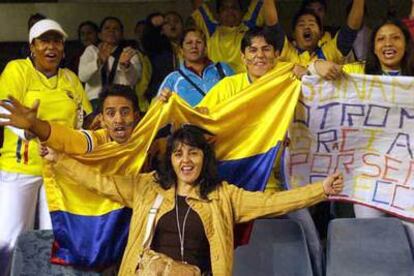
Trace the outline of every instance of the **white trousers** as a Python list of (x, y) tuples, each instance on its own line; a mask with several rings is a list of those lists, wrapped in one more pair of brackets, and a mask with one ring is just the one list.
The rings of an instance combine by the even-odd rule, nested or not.
[(39, 199), (40, 200), (38, 208), (39, 212), (39, 229), (51, 229), (51, 221), (47, 206), (45, 193), (42, 183), (42, 177), (8, 172), (0, 171), (0, 276), (8, 275), (13, 248), (19, 235), (23, 232), (33, 229), (35, 220), (36, 208)]

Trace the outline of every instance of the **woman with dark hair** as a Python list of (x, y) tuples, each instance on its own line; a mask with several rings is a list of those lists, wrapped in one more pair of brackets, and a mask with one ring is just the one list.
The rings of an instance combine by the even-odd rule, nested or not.
[(178, 69), (172, 72), (164, 79), (159, 88), (158, 94), (165, 89), (175, 92), (189, 104), (193, 106), (197, 105), (215, 84), (225, 77), (234, 74), (234, 73), (230, 66), (222, 62), (213, 63), (207, 55), (207, 43), (206, 38), (203, 32), (196, 28), (189, 28), (184, 31), (184, 34), (180, 42), (184, 60)]
[[(339, 173), (332, 174), (321, 182), (288, 191), (268, 193), (246, 191), (219, 179), (216, 158), (212, 147), (207, 140), (208, 132), (196, 126), (184, 125), (173, 133), (167, 140), (167, 149), (164, 156), (162, 169), (146, 174), (141, 174), (136, 177), (128, 176), (104, 176), (77, 161), (61, 155), (55, 155), (54, 168), (68, 177), (76, 179), (78, 183), (133, 209), (128, 241), (121, 266), (119, 275), (133, 275), (140, 266), (140, 257), (148, 253), (148, 247), (156, 254), (162, 253), (177, 261), (186, 262), (199, 268), (202, 273), (217, 275), (232, 275), (234, 239), (233, 227), (237, 223), (247, 222), (260, 217), (272, 217), (281, 215), (294, 210), (306, 207), (324, 200), (326, 196), (340, 193), (343, 188), (343, 178)], [(41, 135), (40, 126), (49, 128), (49, 135), (55, 135), (47, 122), (38, 120), (33, 116), (25, 116), (17, 103), (13, 102), (13, 108), (7, 108), (13, 115), (0, 117), (11, 119), (9, 123), (17, 127), (29, 129), (40, 137), (46, 138)], [(152, 241), (148, 242), (147, 235), (148, 221), (155, 216), (155, 222)], [(163, 267), (157, 266), (156, 268), (163, 271)]]
[(378, 26), (374, 29), (370, 40), (364, 72), (367, 74), (381, 75), (382, 74), (394, 74), (408, 76), (413, 76), (414, 72), (413, 70), (414, 65), (411, 60), (413, 44), (408, 28), (400, 21), (395, 19), (390, 19)]
[(367, 59), (365, 63), (355, 63), (347, 64), (342, 66), (329, 61), (318, 60), (309, 66), (311, 72), (317, 74), (326, 79), (331, 80), (341, 77), (342, 72), (378, 75), (405, 76), (414, 76), (413, 51), (413, 43), (408, 30), (402, 22), (396, 19), (388, 19), (373, 30), (371, 36), (367, 55)]
[(86, 47), (92, 44), (96, 45), (98, 42), (98, 37), (99, 29), (97, 25), (94, 22), (90, 21), (84, 21), (79, 24), (77, 32), (78, 34), (78, 39), (81, 44), (85, 47)]
[[(412, 42), (409, 31), (399, 20), (393, 19), (389, 19), (377, 26), (372, 32), (368, 51), (366, 63), (359, 63), (347, 64), (342, 66), (331, 62), (318, 60), (309, 66), (311, 73), (319, 75), (328, 80), (332, 80), (340, 78), (343, 72), (361, 74), (396, 76), (414, 76), (412, 53)], [(382, 211), (369, 207), (358, 204), (354, 204), (354, 209), (355, 217), (360, 218), (370, 218), (388, 216), (388, 214)], [(407, 230), (411, 242), (414, 242), (414, 223), (402, 220)]]

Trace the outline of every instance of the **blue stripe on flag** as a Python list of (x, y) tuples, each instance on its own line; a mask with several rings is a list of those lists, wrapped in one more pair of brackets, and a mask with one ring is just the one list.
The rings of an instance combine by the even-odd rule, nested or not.
[(69, 265), (74, 264), (77, 266), (85, 268), (104, 268), (119, 262), (123, 254), (126, 245), (132, 211), (131, 209), (125, 207), (108, 213), (101, 216), (83, 216), (61, 211), (50, 212), (54, 228), (55, 242), (56, 247), (52, 258), (52, 262)]
[(274, 162), (280, 147), (281, 142), (278, 142), (277, 145), (265, 153), (241, 159), (235, 160), (220, 161), (218, 166), (220, 177), (224, 180), (250, 191), (263, 191), (265, 188), (270, 175), (272, 172)]

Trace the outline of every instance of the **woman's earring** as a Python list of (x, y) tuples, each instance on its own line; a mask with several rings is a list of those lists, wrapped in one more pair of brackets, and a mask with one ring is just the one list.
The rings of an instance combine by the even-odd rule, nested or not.
[(35, 58), (35, 53), (33, 52), (30, 53), (31, 58)]

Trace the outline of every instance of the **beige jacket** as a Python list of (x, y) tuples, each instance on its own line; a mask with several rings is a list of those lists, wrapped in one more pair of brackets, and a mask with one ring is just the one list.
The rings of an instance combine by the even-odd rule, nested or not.
[[(292, 190), (272, 193), (250, 192), (224, 182), (217, 189), (209, 194), (207, 200), (201, 199), (196, 191), (188, 196), (187, 201), (190, 206), (201, 218), (210, 247), (212, 273), (216, 276), (232, 275), (233, 259), (233, 228), (236, 223), (243, 223), (261, 217), (272, 217), (281, 215), (291, 211), (309, 206), (321, 201), (326, 198), (321, 182)], [(156, 222), (166, 213), (173, 209), (175, 205), (175, 189), (164, 190), (155, 182), (154, 173), (142, 174), (138, 177), (102, 176), (79, 162), (62, 156), (54, 166), (68, 176), (77, 179), (79, 184), (87, 186), (91, 189), (133, 209), (133, 214), (130, 227), (130, 231), (120, 270), (119, 275), (134, 275), (138, 264), (139, 257), (143, 249), (142, 244), (149, 211), (158, 193), (163, 195), (164, 199), (156, 218)]]

